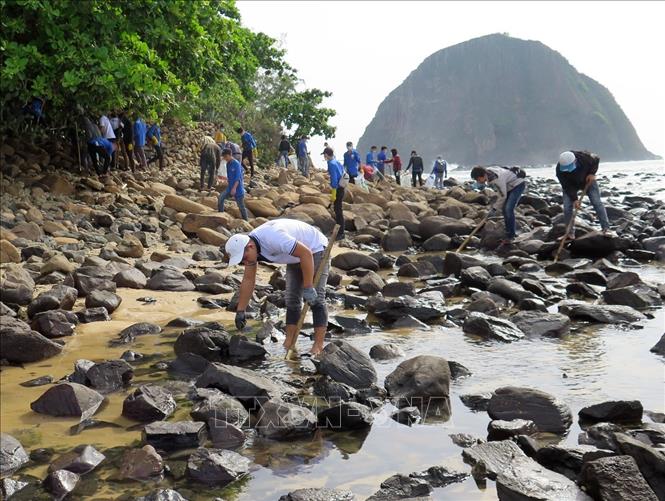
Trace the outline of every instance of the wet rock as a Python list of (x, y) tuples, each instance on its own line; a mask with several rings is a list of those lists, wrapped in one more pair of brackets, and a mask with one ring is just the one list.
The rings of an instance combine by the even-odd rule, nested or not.
[(601, 449), (611, 450), (617, 452), (619, 451), (619, 447), (615, 439), (615, 434), (622, 431), (622, 428), (617, 425), (610, 423), (599, 423), (585, 428), (583, 432), (579, 434), (578, 443), (582, 445), (591, 445)]
[(123, 344), (134, 342), (136, 337), (146, 335), (160, 333), (162, 329), (159, 325), (147, 322), (140, 322), (131, 325), (122, 330), (118, 335), (117, 342)]
[(281, 398), (294, 392), (284, 385), (270, 378), (252, 370), (218, 363), (211, 363), (196, 381), (196, 386), (200, 388), (216, 388), (237, 398), (248, 407), (273, 398)]
[(450, 434), (449, 436), (454, 444), (462, 448), (467, 448), (478, 444), (485, 443), (485, 440), (466, 433), (458, 433), (454, 434)]
[(448, 235), (442, 234), (432, 236), (423, 242), (422, 246), (424, 250), (429, 252), (442, 251), (448, 250), (451, 246), (451, 239)]
[(642, 422), (643, 409), (642, 405), (638, 400), (628, 401), (622, 401), (609, 401), (585, 407), (579, 411), (579, 417), (581, 421), (623, 423)]
[(433, 466), (421, 472), (416, 472), (409, 474), (409, 477), (414, 478), (423, 479), (430, 483), (433, 487), (438, 488), (444, 487), (453, 483), (461, 482), (469, 476), (468, 474), (449, 470), (449, 469), (443, 466)]
[(147, 283), (146, 288), (152, 290), (179, 291), (179, 292), (195, 290), (195, 285), (189, 280), (185, 276), (179, 269), (171, 266), (165, 266), (162, 268), (154, 271)]
[(381, 343), (371, 347), (369, 354), (370, 358), (377, 360), (388, 360), (401, 357), (405, 355), (402, 349), (396, 345), (391, 343)]
[(0, 295), (4, 303), (9, 304), (28, 305), (32, 300), (35, 283), (30, 274), (18, 265), (9, 265), (4, 276), (4, 278), (0, 284)]
[(103, 394), (117, 391), (129, 385), (134, 375), (133, 367), (125, 361), (118, 359), (119, 360), (110, 360), (95, 364), (87, 370), (86, 376), (89, 382), (89, 386)]
[(64, 454), (51, 463), (49, 467), (49, 472), (54, 472), (60, 470), (66, 470), (81, 475), (91, 472), (93, 470), (106, 459), (106, 456), (98, 451), (93, 447), (88, 445), (78, 447), (71, 451)]
[(568, 406), (551, 395), (535, 389), (507, 386), (496, 389), (489, 403), (488, 413), (491, 418), (505, 420), (524, 419), (533, 421), (539, 431), (561, 434), (566, 432), (572, 423), (572, 415)]
[(458, 362), (454, 361), (449, 361), (449, 367), (452, 379), (455, 380), (459, 378), (468, 377), (472, 375), (472, 372), (466, 367), (462, 364)]
[(566, 335), (570, 332), (571, 321), (567, 316), (556, 313), (547, 313), (531, 311), (520, 311), (511, 317), (512, 322), (527, 336), (536, 336), (559, 337)]
[(145, 496), (135, 498), (135, 501), (189, 501), (176, 491), (171, 489), (159, 489)]
[(660, 339), (649, 351), (660, 355), (665, 356), (665, 334), (662, 335)]
[(127, 479), (138, 480), (140, 481), (158, 478), (162, 475), (164, 468), (163, 459), (152, 446), (146, 445), (141, 448), (129, 449), (124, 452), (121, 461), (119, 471), (119, 480)]
[(421, 321), (426, 322), (440, 318), (445, 315), (444, 302), (443, 294), (436, 292), (427, 292), (414, 297), (384, 298), (380, 296), (372, 296), (367, 303), (367, 310), (382, 320), (391, 321), (398, 320), (404, 316), (409, 315)]
[(68, 496), (76, 487), (80, 479), (78, 474), (65, 470), (58, 470), (50, 473), (44, 481), (44, 485), (47, 491), (51, 493), (56, 500), (61, 500)]
[(488, 271), (478, 265), (463, 269), (460, 273), (460, 280), (465, 286), (486, 290), (492, 280), (492, 278)]
[(226, 449), (234, 449), (243, 445), (246, 440), (246, 436), (242, 430), (233, 424), (224, 420), (213, 418), (208, 419), (208, 426), (210, 437), (214, 447)]
[(388, 297), (411, 296), (415, 295), (415, 289), (413, 284), (409, 282), (392, 282), (385, 285), (381, 291), (383, 296)]
[(176, 403), (171, 393), (162, 387), (154, 385), (142, 385), (130, 395), (127, 396), (123, 402), (122, 415), (126, 418), (141, 422), (147, 422), (160, 421), (169, 417), (176, 410)]
[(431, 330), (431, 327), (410, 315), (407, 315), (403, 317), (392, 322), (388, 327), (390, 329), (397, 329), (420, 330), (427, 331)]
[(157, 421), (146, 425), (143, 432), (143, 441), (159, 450), (170, 451), (181, 449), (193, 448), (200, 447), (205, 441), (207, 437), (206, 428), (206, 424), (202, 422), (182, 421), (169, 422)]
[(329, 329), (331, 324), (334, 326), (333, 330), (338, 329), (342, 332), (350, 334), (363, 334), (370, 333), (372, 329), (365, 318), (348, 317), (339, 315), (335, 315), (329, 322)]
[(478, 312), (471, 312), (466, 318), (463, 325), (463, 331), (468, 334), (476, 335), (491, 339), (507, 342), (518, 340), (524, 337), (524, 333), (514, 324), (510, 321), (488, 315)]
[(143, 272), (135, 268), (131, 268), (126, 270), (123, 270), (114, 275), (112, 280), (116, 285), (118, 287), (137, 289), (142, 289), (146, 287), (147, 283), (147, 278)]
[(89, 418), (95, 413), (105, 398), (96, 391), (85, 386), (75, 383), (60, 383), (50, 388), (36, 400), (31, 403), (31, 409), (36, 412), (53, 416), (62, 417), (78, 417), (82, 420)]
[(13, 474), (29, 461), (28, 455), (19, 441), (9, 434), (4, 433), (0, 433), (0, 477), (6, 477)]
[(645, 285), (639, 286), (631, 286), (609, 289), (602, 292), (602, 296), (605, 303), (612, 305), (625, 305), (637, 309), (642, 309), (662, 305), (662, 300), (659, 294), (654, 290)]
[(114, 273), (108, 269), (97, 267), (79, 267), (73, 274), (75, 286), (79, 293), (79, 296), (86, 296), (93, 291), (99, 291), (103, 290), (115, 293), (117, 285), (112, 280)]
[(534, 459), (542, 465), (551, 470), (561, 474), (574, 481), (576, 481), (580, 473), (585, 462), (592, 461), (604, 457), (614, 456), (616, 454), (611, 451), (598, 449), (592, 446), (582, 445), (575, 447), (566, 447), (558, 445), (548, 445), (538, 449), (534, 455)]
[(526, 459), (527, 457), (517, 445), (512, 441), (508, 440), (502, 441), (495, 441), (478, 444), (465, 449), (461, 452), (465, 461), (473, 466), (479, 463), (484, 463), (487, 475), (490, 479), (494, 480), (501, 471), (512, 461), (516, 459)]
[(487, 296), (479, 296), (471, 301), (466, 309), (470, 312), (478, 312), (486, 314), (492, 316), (498, 317), (500, 313), (499, 308), (497, 304), (491, 297)]
[(519, 284), (503, 278), (493, 278), (488, 288), (489, 291), (517, 303), (525, 299), (532, 299), (535, 297), (533, 293), (526, 290)]
[(324, 376), (317, 379), (312, 388), (313, 394), (319, 396), (326, 398), (329, 402), (348, 401), (355, 397), (357, 391), (349, 385), (332, 380), (326, 376)]
[(336, 381), (347, 384), (354, 388), (366, 388), (377, 382), (377, 374), (369, 357), (365, 354), (345, 341), (336, 340), (326, 345), (321, 355), (318, 368), (319, 373), (326, 375)]
[(542, 298), (547, 298), (551, 297), (554, 293), (550, 289), (540, 282), (536, 280), (528, 279), (524, 279), (521, 283), (522, 287), (526, 290), (533, 293)]
[(202, 325), (205, 322), (198, 320), (185, 318), (183, 317), (177, 317), (167, 323), (165, 327), (169, 327), (186, 328), (193, 327)]
[(90, 323), (102, 321), (107, 321), (112, 320), (105, 307), (94, 307), (92, 308), (87, 308), (76, 313), (78, 319), (80, 323)]
[(381, 489), (367, 499), (367, 501), (391, 501), (401, 499), (428, 499), (430, 494), (433, 490), (432, 485), (426, 480), (398, 474), (388, 478), (380, 484)]
[(369, 407), (356, 402), (343, 402), (339, 404), (318, 413), (318, 426), (321, 427), (336, 430), (353, 430), (371, 427), (374, 419)]
[(380, 268), (378, 262), (373, 258), (357, 251), (344, 252), (346, 253), (339, 254), (332, 259), (331, 264), (335, 267), (345, 271), (352, 270), (358, 268), (364, 268), (372, 271), (376, 271)]
[(29, 304), (27, 309), (28, 317), (32, 318), (37, 314), (41, 312), (53, 310), (71, 310), (78, 296), (78, 292), (75, 288), (60, 284), (54, 286), (48, 291), (42, 293)]
[(229, 356), (230, 335), (224, 331), (208, 328), (204, 326), (189, 328), (178, 336), (174, 345), (174, 350), (176, 355), (180, 356), (186, 353), (191, 353), (202, 357), (210, 361), (220, 361)]
[(24, 387), (35, 387), (47, 385), (53, 383), (53, 377), (48, 375), (25, 381), (19, 384)]
[(603, 257), (608, 255), (615, 251), (624, 251), (631, 247), (631, 243), (629, 239), (618, 237), (610, 237), (598, 232), (591, 232), (578, 238), (571, 242), (570, 247), (571, 252), (575, 255), (590, 257)]
[(592, 299), (596, 299), (601, 296), (590, 286), (586, 284), (578, 282), (577, 282), (566, 285), (566, 292), (569, 297), (575, 297)]
[(381, 245), (384, 250), (389, 252), (404, 251), (413, 245), (410, 233), (404, 226), (396, 226), (385, 232), (381, 242)]
[(585, 283), (592, 285), (602, 286), (606, 286), (607, 282), (607, 278), (600, 270), (592, 268), (587, 269), (575, 270), (562, 275), (563, 277), (568, 279), (574, 281)]
[(607, 289), (613, 289), (627, 287), (633, 285), (639, 285), (643, 283), (640, 277), (637, 273), (631, 272), (621, 272), (610, 275), (606, 284)]
[(214, 272), (209, 272), (193, 280), (197, 291), (213, 294), (220, 294), (233, 292), (233, 288), (227, 284), (224, 277), (220, 273)]
[(534, 422), (529, 420), (517, 419), (508, 421), (500, 420), (493, 420), (488, 425), (488, 441), (496, 441), (510, 439), (519, 435), (533, 435), (538, 431)]
[(412, 278), (429, 277), (437, 274), (437, 270), (434, 264), (429, 261), (424, 260), (411, 263), (406, 263), (399, 267), (397, 275), (399, 277), (408, 277)]
[(242, 426), (249, 418), (249, 414), (239, 400), (223, 393), (216, 391), (194, 405), (190, 413), (194, 420), (207, 422), (211, 419), (214, 419), (238, 426)]
[(122, 301), (122, 298), (113, 292), (103, 291), (93, 291), (86, 296), (85, 303), (86, 308), (91, 308), (104, 307), (109, 314), (114, 312), (118, 308)]
[(374, 294), (380, 291), (385, 287), (385, 283), (381, 277), (376, 273), (371, 271), (358, 281), (358, 286), (361, 292), (365, 294), (370, 295)]
[(405, 425), (410, 426), (420, 421), (421, 417), (420, 410), (416, 407), (411, 406), (405, 407), (396, 410), (391, 413), (390, 417), (397, 422)]
[(448, 361), (441, 357), (425, 355), (420, 355), (402, 362), (397, 367), (385, 380), (385, 387), (390, 397), (396, 400), (397, 407), (417, 406), (421, 409), (434, 411), (439, 410), (445, 415), (450, 415), (450, 371)]
[(255, 425), (258, 434), (264, 437), (278, 440), (283, 439), (288, 439), (297, 436), (310, 434), (315, 430), (317, 423), (317, 419), (313, 412), (303, 407), (293, 404), (287, 403), (277, 399), (272, 399), (261, 403), (257, 421)]
[(244, 476), (249, 472), (250, 460), (232, 451), (221, 449), (214, 449), (198, 448), (189, 458), (187, 462), (187, 475), (193, 480), (200, 483), (208, 485), (224, 486)]
[(36, 331), (50, 339), (74, 335), (75, 327), (79, 322), (77, 315), (71, 312), (62, 310), (50, 310), (36, 314), (31, 323), (31, 327)]
[(581, 482), (593, 499), (600, 501), (612, 501), (616, 500), (629, 501), (655, 501), (659, 499), (641, 474), (634, 459), (629, 456), (616, 456), (601, 458), (584, 464), (582, 468)]
[(487, 393), (469, 394), (461, 395), (460, 398), (464, 405), (472, 410), (477, 411), (487, 411), (489, 406), (489, 402), (493, 395), (492, 391)]
[(229, 344), (229, 356), (233, 359), (239, 361), (245, 361), (263, 358), (268, 354), (267, 350), (260, 344), (249, 340), (244, 336), (240, 335), (235, 335), (231, 337)]
[(10, 478), (3, 478), (0, 484), (0, 494), (2, 495), (3, 499), (7, 500), (29, 485), (29, 482), (19, 480), (15, 480)]
[(629, 436), (623, 433), (617, 433), (615, 436), (620, 452), (633, 457), (642, 475), (661, 501), (665, 498), (665, 455), (659, 450)]
[(583, 320), (600, 323), (618, 324), (623, 323), (631, 323), (646, 318), (643, 314), (628, 306), (591, 304), (569, 301), (565, 301), (558, 304), (559, 312), (564, 314), (574, 320)]
[(280, 497), (278, 501), (354, 501), (356, 498), (351, 492), (334, 489), (324, 488), (306, 488), (304, 489), (298, 489)]

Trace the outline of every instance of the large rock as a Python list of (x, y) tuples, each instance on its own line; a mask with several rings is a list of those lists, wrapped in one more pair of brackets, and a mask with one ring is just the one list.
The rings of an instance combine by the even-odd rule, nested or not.
[(634, 458), (640, 471), (657, 496), (660, 501), (665, 500), (665, 456), (661, 451), (623, 433), (616, 433), (615, 438), (618, 448), (622, 454), (626, 454)]
[(226, 421), (217, 419), (213, 417), (208, 420), (208, 426), (210, 437), (214, 447), (226, 449), (234, 449), (243, 445), (247, 438), (242, 430), (235, 425)]
[(107, 457), (90, 445), (85, 445), (74, 448), (76, 449), (65, 453), (52, 462), (48, 471), (53, 472), (59, 470), (65, 470), (82, 475), (92, 471), (107, 458)]
[(112, 280), (114, 273), (109, 269), (97, 267), (89, 266), (84, 267), (82, 266), (75, 271), (73, 275), (75, 284), (80, 296), (87, 296), (90, 292), (103, 290), (115, 293), (117, 285)]
[(18, 249), (10, 242), (8, 240), (2, 239), (0, 242), (0, 264), (11, 263), (21, 263), (21, 255)]
[(370, 271), (359, 280), (358, 285), (358, 289), (365, 294), (370, 295), (375, 294), (380, 291), (385, 287), (385, 283), (381, 277), (376, 272)]
[(177, 268), (169, 266), (166, 266), (160, 269), (155, 270), (146, 285), (147, 289), (154, 290), (177, 291), (181, 292), (186, 291), (191, 291), (195, 290), (195, 285)]
[(119, 307), (123, 299), (118, 295), (112, 292), (106, 291), (93, 291), (86, 296), (85, 303), (86, 308), (104, 307), (110, 315), (112, 313)]
[(19, 319), (4, 315), (0, 323), (0, 357), (14, 363), (26, 363), (39, 361), (57, 355), (62, 351), (63, 347), (47, 338), (38, 332), (31, 330), (30, 326)]
[(531, 292), (526, 290), (519, 284), (503, 278), (494, 278), (488, 287), (488, 291), (518, 303), (524, 299), (534, 298), (536, 296)]
[(171, 393), (167, 390), (159, 386), (153, 385), (143, 385), (127, 396), (123, 402), (122, 415), (126, 418), (141, 422), (161, 421), (169, 417), (176, 410), (176, 403)]
[(187, 462), (187, 474), (192, 480), (203, 484), (221, 487), (241, 478), (249, 472), (250, 460), (232, 451), (221, 449), (214, 449), (198, 448), (189, 458)]
[(488, 413), (492, 419), (510, 420), (515, 419), (524, 419), (534, 421), (539, 431), (561, 434), (566, 432), (572, 423), (572, 415), (568, 406), (551, 395), (535, 389), (508, 386), (498, 388), (490, 400), (488, 408)]
[(264, 198), (258, 199), (253, 199), (245, 198), (245, 205), (252, 213), (256, 217), (274, 218), (279, 216), (280, 212), (269, 200)]
[(190, 412), (191, 417), (197, 421), (203, 421), (208, 422), (212, 418), (238, 426), (242, 426), (250, 416), (242, 404), (238, 399), (214, 390), (205, 390), (213, 393), (195, 404)]
[(319, 412), (317, 417), (319, 427), (323, 427), (335, 430), (351, 430), (367, 428), (371, 426), (374, 418), (369, 407), (355, 402), (344, 402)]
[(433, 492), (433, 487), (427, 480), (399, 474), (395, 474), (384, 481), (380, 485), (381, 489), (367, 499), (366, 501), (390, 501), (402, 499), (411, 500), (424, 500), (431, 499), (429, 495)]
[(164, 468), (163, 459), (152, 446), (146, 445), (141, 448), (127, 449), (123, 454), (119, 474), (120, 480), (128, 479), (140, 481), (154, 479), (158, 480), (161, 476)]
[(48, 291), (42, 293), (29, 304), (27, 309), (28, 317), (32, 318), (37, 314), (41, 312), (58, 309), (65, 310), (71, 310), (77, 300), (78, 292), (75, 288), (60, 284), (54, 286)]
[(656, 306), (662, 305), (662, 300), (660, 296), (656, 291), (645, 285), (639, 285), (608, 289), (602, 292), (602, 296), (605, 303), (612, 305), (623, 305), (638, 309), (648, 308)]
[(79, 323), (77, 315), (69, 311), (57, 310), (51, 310), (37, 313), (30, 324), (32, 328), (50, 339), (73, 335), (75, 326)]
[(391, 397), (396, 399), (398, 407), (414, 406), (423, 409), (439, 410), (445, 415), (450, 413), (450, 370), (448, 361), (441, 357), (425, 355), (421, 355), (401, 362), (397, 367), (385, 380), (385, 387)]
[(336, 381), (347, 384), (352, 387), (359, 389), (369, 387), (377, 381), (377, 374), (371, 360), (366, 354), (344, 341), (337, 340), (327, 344), (321, 355), (318, 370), (322, 374), (327, 375)]
[(392, 228), (385, 233), (382, 239), (381, 245), (383, 249), (389, 252), (404, 251), (413, 245), (410, 233), (404, 226), (397, 226)]
[(375, 259), (371, 257), (356, 251), (351, 251), (339, 254), (332, 259), (331, 265), (345, 271), (352, 270), (356, 268), (364, 268), (369, 270), (376, 271), (379, 269), (379, 264)]
[(30, 404), (32, 410), (39, 413), (59, 417), (79, 417), (82, 421), (92, 417), (104, 400), (104, 397), (96, 391), (80, 384), (74, 383), (60, 383), (50, 388), (36, 400)]
[(167, 194), (164, 198), (164, 206), (175, 210), (178, 212), (199, 214), (207, 212), (211, 212), (212, 209), (206, 206), (190, 200), (187, 198), (172, 194)]
[(514, 460), (519, 460), (527, 458), (523, 451), (511, 440), (506, 440), (502, 441), (494, 441), (478, 444), (463, 450), (462, 455), (465, 461), (473, 466), (482, 462), (484, 465), (486, 473), (489, 478), (494, 480), (501, 471), (506, 468), (509, 463)]
[(470, 267), (479, 266), (483, 267), (485, 265), (484, 261), (469, 255), (455, 252), (447, 252), (445, 256), (444, 265), (444, 275), (454, 275), (458, 277), (460, 276), (462, 270)]
[(474, 266), (463, 269), (460, 274), (460, 279), (461, 283), (467, 286), (484, 290), (488, 287), (492, 279), (490, 273), (485, 269), (479, 266)]
[(50, 492), (55, 500), (61, 500), (68, 496), (76, 487), (80, 480), (80, 476), (76, 473), (65, 470), (57, 470), (50, 473), (44, 481), (44, 486), (47, 491)]
[(31, 302), (33, 295), (33, 291), (35, 287), (35, 283), (30, 274), (18, 265), (9, 265), (6, 269), (4, 278), (0, 284), (0, 295), (4, 304), (11, 304), (26, 305)]
[(120, 359), (116, 360), (109, 360), (95, 364), (87, 370), (86, 377), (89, 383), (88, 385), (103, 394), (117, 391), (126, 387), (129, 385), (134, 374), (133, 367), (126, 361)]
[(558, 304), (559, 311), (574, 320), (584, 320), (592, 322), (613, 324), (630, 323), (646, 318), (643, 314), (628, 306), (590, 304), (581, 302), (569, 301), (564, 301)]
[(444, 296), (439, 292), (428, 292), (412, 296), (389, 298), (385, 298), (381, 296), (372, 296), (367, 303), (367, 310), (379, 318), (389, 322), (393, 322), (409, 315), (421, 321), (425, 322), (437, 319), (442, 317), (446, 314)]
[(521, 311), (510, 317), (512, 322), (527, 336), (536, 336), (559, 337), (566, 335), (570, 332), (571, 321), (567, 316), (557, 313), (546, 313), (538, 311)]
[(264, 358), (268, 353), (266, 349), (259, 343), (252, 341), (241, 335), (235, 335), (230, 337), (229, 348), (229, 357), (235, 361), (246, 361)]
[(640, 472), (635, 461), (631, 456), (622, 456), (606, 457), (585, 463), (582, 468), (581, 482), (595, 501), (657, 501), (658, 498)]
[(298, 489), (280, 497), (278, 501), (355, 501), (356, 497), (350, 492), (327, 488), (306, 488), (302, 489)]
[(19, 441), (12, 436), (5, 433), (0, 433), (0, 478), (8, 477), (14, 473), (30, 460), (28, 455)]
[(174, 345), (174, 350), (177, 356), (181, 356), (186, 353), (192, 353), (212, 362), (218, 362), (228, 357), (229, 353), (230, 335), (224, 331), (210, 328), (204, 326), (190, 328), (186, 330), (178, 336)]
[(518, 340), (524, 337), (523, 331), (510, 321), (475, 311), (471, 311), (467, 316), (463, 325), (463, 331), (468, 334), (477, 335), (486, 338), (507, 342)]
[(137, 289), (144, 289), (147, 283), (147, 278), (143, 272), (135, 268), (131, 268), (119, 272), (113, 276), (113, 281), (117, 287), (121, 287)]
[(246, 405), (250, 406), (274, 398), (281, 398), (288, 395), (293, 394), (293, 390), (278, 382), (253, 370), (217, 363), (211, 363), (200, 377), (196, 380), (196, 386), (200, 388), (216, 388), (235, 397)]
[(634, 423), (638, 423), (642, 421), (643, 409), (642, 405), (638, 400), (628, 401), (620, 400), (622, 401), (608, 401), (582, 408), (578, 413), (580, 420), (595, 422)]
[(159, 325), (147, 322), (140, 322), (128, 326), (118, 333), (117, 340), (114, 340), (113, 343), (122, 344), (130, 343), (135, 341), (136, 337), (140, 336), (160, 333), (162, 329)]
[(201, 446), (205, 441), (207, 437), (206, 424), (202, 422), (182, 421), (164, 422), (166, 421), (156, 421), (145, 425), (143, 433), (143, 441), (159, 450), (170, 451), (181, 449), (195, 448)]
[(631, 247), (631, 243), (629, 239), (618, 237), (611, 237), (599, 232), (591, 232), (572, 241), (570, 245), (570, 249), (573, 254), (583, 256), (597, 258), (607, 256), (615, 251), (625, 251)]
[(665, 356), (665, 334), (663, 334), (660, 339), (649, 351), (660, 355)]
[(403, 350), (398, 346), (394, 344), (390, 343), (381, 343), (371, 347), (369, 354), (370, 358), (377, 360), (388, 360), (404, 356)]
[(182, 223), (182, 231), (188, 234), (196, 234), (200, 228), (209, 228), (214, 230), (220, 227), (229, 228), (233, 221), (233, 217), (225, 212), (226, 213), (203, 214), (197, 214), (193, 213), (187, 214)]
[(422, 219), (419, 226), (419, 234), (422, 239), (426, 240), (435, 235), (440, 234), (444, 234), (453, 237), (453, 236), (468, 235), (474, 228), (474, 222), (468, 219), (456, 219), (443, 216), (429, 216)]
[(425, 251), (431, 252), (444, 251), (450, 249), (452, 239), (448, 235), (442, 234), (438, 234), (429, 238), (423, 242), (422, 246)]
[(317, 423), (317, 419), (313, 412), (306, 408), (293, 404), (287, 403), (277, 399), (261, 402), (261, 406), (255, 427), (259, 435), (267, 438), (276, 439), (288, 439), (296, 436), (307, 435), (311, 434), (315, 430)]

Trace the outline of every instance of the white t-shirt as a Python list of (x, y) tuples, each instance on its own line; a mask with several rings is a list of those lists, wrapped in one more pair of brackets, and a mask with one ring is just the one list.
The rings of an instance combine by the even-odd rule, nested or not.
[(310, 249), (313, 254), (324, 250), (328, 243), (327, 238), (315, 227), (303, 222), (291, 219), (276, 219), (263, 224), (248, 234), (258, 241), (260, 249), (260, 256), (270, 262), (282, 264), (290, 264), (299, 263), (300, 259), (292, 255), (297, 243), (301, 243)]
[(100, 117), (99, 123), (100, 129), (105, 139), (115, 139), (116, 137), (109, 119), (105, 114)]
[(119, 117), (113, 117), (109, 119), (109, 120), (114, 131), (122, 126), (121, 121)]

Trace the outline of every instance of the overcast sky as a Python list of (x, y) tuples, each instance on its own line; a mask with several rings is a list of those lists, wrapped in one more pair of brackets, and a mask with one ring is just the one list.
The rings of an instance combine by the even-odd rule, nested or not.
[[(441, 49), (476, 37), (499, 32), (522, 39), (537, 40), (559, 52), (580, 72), (589, 76), (608, 88), (633, 124), (647, 149), (660, 155), (665, 153), (665, 39), (663, 29), (665, 2), (427, 2), (237, 1), (243, 23), (251, 29), (261, 31), (283, 42), (288, 62), (297, 69), (306, 86), (330, 90), (333, 94), (326, 104), (338, 112), (332, 122), (337, 128), (337, 136), (331, 143), (340, 152), (348, 139), (357, 142), (385, 97), (407, 77), (427, 56)], [(311, 151), (318, 151), (323, 142), (322, 138), (313, 138)]]

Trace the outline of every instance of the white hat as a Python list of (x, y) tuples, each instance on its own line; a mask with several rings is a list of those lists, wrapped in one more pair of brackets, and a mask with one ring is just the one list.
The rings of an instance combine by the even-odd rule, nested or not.
[(243, 257), (245, 248), (250, 240), (249, 236), (242, 234), (237, 234), (230, 237), (227, 241), (225, 245), (225, 250), (229, 257), (229, 266), (237, 265), (241, 262)]
[(559, 161), (559, 163), (560, 167), (565, 169), (565, 168), (569, 166), (575, 162), (576, 158), (573, 152), (569, 151), (565, 151), (560, 154)]

